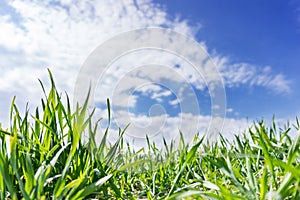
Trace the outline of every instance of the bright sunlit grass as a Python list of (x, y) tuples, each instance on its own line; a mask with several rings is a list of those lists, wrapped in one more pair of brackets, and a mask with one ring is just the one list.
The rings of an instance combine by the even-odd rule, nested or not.
[[(119, 131), (120, 138), (113, 144), (108, 145), (106, 138), (109, 133), (108, 127), (99, 145), (95, 142), (97, 124), (93, 124), (91, 118), (93, 114), (87, 114), (87, 101), (72, 112), (69, 99), (62, 103), (60, 94), (56, 90), (52, 75), (49, 71), (52, 87), (47, 94), (41, 82), (45, 97), (41, 103), (42, 110), (37, 109), (32, 113), (26, 112), (24, 116), (20, 116), (18, 109), (13, 100), (11, 105), (10, 124), (9, 130), (0, 129), (0, 199), (7, 199), (170, 199), (300, 199), (300, 137), (299, 132), (294, 139), (289, 134), (292, 128), (299, 131), (300, 126), (298, 119), (293, 127), (277, 128), (274, 122), (269, 128), (263, 121), (252, 124), (253, 128), (248, 130), (242, 135), (236, 136), (234, 140), (230, 142), (220, 136), (220, 141), (209, 145), (204, 138), (196, 134), (194, 145), (185, 144), (183, 136), (178, 144), (165, 142), (165, 149), (159, 150), (148, 139), (148, 149), (134, 150), (122, 140), (122, 136), (126, 131), (126, 127)], [(81, 137), (84, 131), (90, 135), (88, 143), (83, 143)], [(108, 100), (108, 111), (110, 109)]]

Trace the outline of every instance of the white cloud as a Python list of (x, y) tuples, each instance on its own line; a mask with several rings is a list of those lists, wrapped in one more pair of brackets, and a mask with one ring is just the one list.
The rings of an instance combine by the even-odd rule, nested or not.
[(227, 108), (226, 112), (227, 111), (229, 113), (230, 113), (234, 112), (234, 109), (232, 108)]
[[(0, 80), (0, 88), (2, 100), (0, 103), (1, 113), (8, 113), (9, 102), (12, 97), (11, 89), (15, 87), (14, 95), (20, 96), (24, 96), (26, 91), (30, 90), (26, 95), (27, 97), (19, 104), (24, 105), (28, 100), (31, 104), (36, 105), (38, 101), (36, 95), (40, 90), (37, 79), (45, 80), (47, 72), (45, 68), (49, 67), (55, 76), (59, 88), (68, 91), (71, 96), (74, 84), (81, 65), (91, 51), (104, 41), (112, 36), (124, 31), (151, 26), (158, 26), (163, 25), (175, 27), (180, 26), (181, 32), (186, 33), (190, 33), (191, 28), (184, 22), (179, 21), (175, 22), (168, 19), (167, 14), (156, 5), (148, 1), (139, 1), (136, 6), (134, 1), (122, 1), (118, 4), (107, 1), (63, 1), (48, 1), (26, 0), (12, 0), (7, 2), (15, 12), (10, 15), (1, 16), (0, 21), (0, 52), (3, 48), (3, 53), (0, 58), (1, 67)], [(12, 19), (18, 14), (18, 22)], [(8, 118), (2, 114), (0, 119), (4, 119)], [(60, 6), (59, 2), (64, 5)]]
[(179, 104), (180, 102), (180, 101), (177, 97), (176, 99), (169, 101), (169, 104), (173, 106), (175, 106)]
[(272, 70), (270, 66), (267, 66), (262, 68), (246, 63), (242, 63), (230, 64), (224, 63), (220, 68), (221, 73), (223, 76), (227, 87), (238, 87), (242, 84), (252, 86), (259, 86), (264, 87), (273, 92), (277, 94), (287, 94), (291, 93), (291, 81), (287, 80), (283, 74), (276, 74), (272, 73)]
[[(217, 123), (222, 123), (223, 119), (219, 118), (218, 120), (216, 117), (215, 122), (210, 121), (212, 120), (210, 116), (192, 115), (194, 114), (183, 113), (179, 116), (172, 117), (163, 115), (161, 116), (153, 116), (137, 115), (123, 111), (119, 111), (115, 119), (114, 123), (121, 127), (124, 127), (130, 123), (129, 127), (125, 133), (125, 139), (138, 148), (145, 147), (146, 143), (145, 138), (147, 134), (151, 142), (155, 142), (158, 148), (163, 148), (163, 138), (165, 138), (168, 143), (174, 140), (178, 143), (180, 136), (180, 130), (183, 134), (186, 142), (192, 142), (195, 134), (199, 132), (200, 136), (205, 134), (209, 137), (216, 138), (220, 131), (218, 127)], [(234, 135), (238, 135), (243, 133), (247, 129), (250, 127), (246, 119), (230, 119), (230, 118), (225, 121), (222, 131), (222, 135), (226, 138), (233, 139)], [(110, 136), (110, 140), (113, 141), (116, 139), (116, 130), (112, 130)], [(102, 133), (105, 131), (102, 129)]]
[[(195, 96), (193, 89), (190, 87), (193, 85), (199, 88), (204, 89), (207, 85), (197, 70), (192, 66), (178, 56), (167, 52), (148, 50), (140, 50), (125, 55), (127, 56), (121, 56), (106, 68), (101, 68), (104, 64), (99, 67), (99, 71), (103, 70), (104, 72), (98, 81), (98, 85), (102, 87), (97, 88), (96, 95), (96, 101), (100, 101), (103, 96), (108, 97), (111, 99), (116, 99), (114, 102), (115, 105), (124, 107), (128, 106), (126, 98), (124, 95), (130, 96), (136, 92), (140, 92), (144, 95), (148, 95), (152, 99), (162, 103), (164, 97), (165, 98), (173, 94), (181, 101), (192, 98), (189, 96)], [(101, 61), (97, 60), (90, 63), (90, 67), (97, 66)], [(134, 106), (133, 101), (130, 101), (130, 107)], [(180, 68), (173, 67), (180, 64)]]
[(163, 91), (159, 92), (161, 93), (154, 93), (151, 97), (151, 98), (156, 100), (160, 102), (162, 101), (162, 97), (167, 97), (171, 95), (172, 95), (171, 91), (167, 90)]

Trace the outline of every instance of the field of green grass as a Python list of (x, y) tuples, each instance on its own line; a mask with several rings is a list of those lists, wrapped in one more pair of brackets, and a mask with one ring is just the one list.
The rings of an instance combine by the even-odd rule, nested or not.
[[(127, 199), (262, 199), (300, 199), (300, 138), (299, 131), (300, 125), (297, 118), (293, 126), (287, 123), (286, 127), (278, 128), (275, 123), (267, 127), (263, 121), (253, 123), (253, 127), (238, 136), (232, 141), (228, 141), (220, 135), (218, 143), (209, 143), (199, 134), (195, 135), (194, 144), (185, 144), (183, 137), (178, 143), (165, 141), (165, 148), (160, 150), (148, 140), (148, 148), (137, 150), (133, 150), (121, 137), (126, 131), (126, 126), (119, 130), (119, 140), (112, 144), (106, 142), (106, 137), (110, 132), (108, 127), (99, 145), (96, 141), (97, 124), (93, 124), (91, 120), (93, 113), (87, 114), (87, 102), (73, 110), (66, 95), (66, 101), (62, 103), (62, 95), (56, 90), (53, 76), (49, 72), (52, 86), (50, 91), (46, 91), (41, 83), (45, 97), (41, 102), (41, 110), (29, 111), (21, 116), (13, 98), (11, 106), (10, 125), (8, 129), (0, 128), (0, 199)], [(89, 133), (89, 142), (83, 143), (81, 139), (83, 132)], [(293, 138), (290, 133), (292, 129), (299, 132)]]

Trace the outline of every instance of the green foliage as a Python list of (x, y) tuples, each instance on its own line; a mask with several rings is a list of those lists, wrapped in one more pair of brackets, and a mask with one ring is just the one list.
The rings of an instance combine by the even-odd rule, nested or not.
[[(41, 101), (41, 110), (37, 108), (32, 116), (27, 109), (22, 118), (13, 98), (11, 106), (10, 119), (10, 128), (6, 130), (0, 127), (0, 199), (130, 199), (263, 199), (300, 199), (300, 138), (299, 131), (295, 138), (290, 135), (291, 129), (288, 124), (284, 129), (278, 129), (274, 122), (270, 127), (266, 127), (264, 121), (255, 123), (243, 135), (235, 136), (234, 141), (228, 141), (220, 135), (219, 141), (210, 145), (204, 142), (205, 137), (199, 138), (199, 134), (195, 136), (194, 144), (186, 144), (182, 136), (178, 144), (164, 140), (164, 149), (159, 149), (147, 139), (148, 149), (141, 149), (137, 151), (124, 143), (122, 137), (127, 127), (123, 130), (119, 129), (119, 138), (113, 145), (107, 142), (110, 120), (110, 105), (107, 99), (109, 123), (99, 144), (95, 141), (98, 123), (92, 124), (93, 111), (88, 113), (87, 108), (89, 97), (88, 93), (84, 105), (78, 105), (73, 113), (67, 94), (65, 103), (55, 87), (53, 76), (49, 70), (51, 85), (50, 90), (47, 94), (42, 82), (41, 86), (45, 96)], [(89, 139), (86, 143), (82, 141), (83, 133), (88, 134)], [(293, 129), (299, 130), (299, 122), (297, 118)]]

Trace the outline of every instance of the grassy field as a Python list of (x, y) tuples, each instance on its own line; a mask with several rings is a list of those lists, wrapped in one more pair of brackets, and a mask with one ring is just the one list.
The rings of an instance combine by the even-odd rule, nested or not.
[[(261, 121), (253, 124), (252, 128), (237, 137), (232, 141), (228, 141), (220, 135), (218, 143), (208, 144), (203, 136), (196, 135), (193, 144), (187, 145), (182, 138), (178, 144), (165, 142), (165, 149), (159, 150), (148, 139), (148, 148), (135, 151), (123, 141), (122, 136), (126, 131), (126, 127), (119, 131), (120, 139), (113, 144), (107, 144), (106, 137), (109, 132), (109, 126), (100, 144), (95, 143), (95, 137), (97, 126), (90, 121), (93, 114), (87, 114), (87, 102), (81, 106), (72, 111), (67, 97), (66, 102), (62, 102), (61, 96), (56, 90), (52, 75), (50, 74), (52, 87), (47, 93), (41, 83), (45, 97), (41, 103), (42, 110), (37, 109), (31, 113), (27, 112), (21, 117), (13, 99), (11, 106), (9, 130), (0, 128), (0, 199), (128, 199), (292, 199), (300, 199), (300, 137), (298, 133), (295, 138), (290, 136), (291, 129), (299, 130), (300, 126), (297, 118), (293, 126), (278, 128), (275, 123), (268, 127)], [(83, 143), (81, 137), (84, 131), (89, 134), (90, 139), (88, 143)]]

